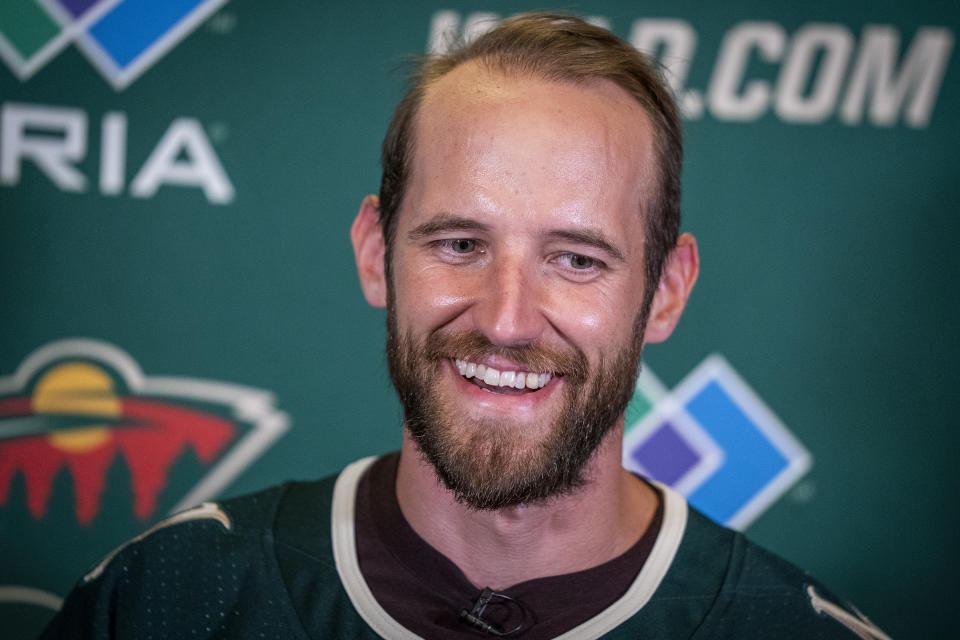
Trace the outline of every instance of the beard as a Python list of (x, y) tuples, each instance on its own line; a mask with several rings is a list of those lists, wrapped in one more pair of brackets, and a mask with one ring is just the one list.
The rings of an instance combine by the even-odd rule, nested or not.
[[(585, 354), (576, 347), (563, 352), (532, 344), (495, 346), (481, 332), (433, 333), (418, 341), (409, 330), (401, 335), (391, 295), (388, 305), (387, 355), (390, 374), (404, 411), (405, 426), (423, 456), (434, 468), (438, 477), (460, 503), (477, 510), (493, 510), (541, 502), (557, 496), (569, 495), (586, 482), (585, 470), (594, 453), (623, 414), (632, 395), (639, 369), (648, 304), (636, 316), (631, 340), (607, 364), (603, 356), (591, 373)], [(456, 399), (444, 397), (437, 384), (454, 358), (478, 362), (489, 356), (502, 356), (517, 364), (520, 370), (555, 373), (563, 377), (563, 396), (554, 415), (543, 418), (547, 424), (525, 424), (472, 416), (457, 408)]]

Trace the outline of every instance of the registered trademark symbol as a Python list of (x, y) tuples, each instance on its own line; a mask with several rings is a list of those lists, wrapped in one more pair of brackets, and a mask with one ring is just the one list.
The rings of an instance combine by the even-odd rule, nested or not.
[(207, 23), (207, 28), (212, 32), (221, 35), (225, 35), (231, 33), (236, 27), (238, 19), (234, 12), (223, 11), (213, 16)]
[(208, 134), (211, 140), (217, 143), (224, 143), (229, 137), (229, 126), (223, 122), (219, 121), (211, 124), (207, 127)]

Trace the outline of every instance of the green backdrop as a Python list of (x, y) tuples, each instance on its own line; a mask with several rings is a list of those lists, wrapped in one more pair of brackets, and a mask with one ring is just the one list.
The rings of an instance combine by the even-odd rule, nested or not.
[[(8, 637), (30, 637), (77, 578), (115, 545), (156, 521), (191, 495), (235, 495), (286, 479), (328, 475), (356, 458), (399, 446), (401, 417), (383, 362), (384, 314), (365, 305), (357, 284), (347, 232), (363, 195), (377, 191), (379, 144), (402, 87), (409, 54), (423, 53), (439, 27), (465, 28), (481, 13), (507, 14), (541, 5), (516, 3), (187, 2), (122, 1), (129, 41), (114, 42), (102, 7), (64, 0), (53, 19), (30, 0), (5, 0), (0, 16), (0, 617)], [(957, 601), (957, 434), (958, 210), (960, 77), (953, 47), (960, 10), (950, 2), (645, 2), (619, 0), (558, 7), (604, 19), (620, 36), (650, 44), (671, 69), (687, 110), (683, 224), (701, 243), (702, 273), (687, 312), (672, 340), (648, 349), (645, 360), (669, 388), (712, 353), (721, 353), (811, 453), (813, 468), (749, 527), (751, 537), (812, 572), (851, 600), (893, 637), (949, 637), (955, 632), (948, 613)], [(151, 467), (152, 441), (118, 435), (117, 424), (159, 414), (164, 425), (192, 419), (198, 425)], [(147, 52), (127, 67), (111, 68), (108, 59)]]

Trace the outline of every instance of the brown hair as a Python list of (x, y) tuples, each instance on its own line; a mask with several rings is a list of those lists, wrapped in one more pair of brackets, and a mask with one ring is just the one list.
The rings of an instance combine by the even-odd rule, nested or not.
[(605, 29), (591, 25), (576, 17), (546, 13), (526, 13), (507, 19), (472, 42), (453, 48), (449, 53), (427, 56), (422, 62), (408, 91), (396, 109), (383, 143), (381, 161), (383, 169), (380, 191), (380, 221), (386, 244), (385, 268), (389, 279), (391, 271), (391, 249), (395, 234), (397, 213), (403, 200), (415, 145), (415, 119), (427, 87), (466, 61), (477, 60), (503, 73), (527, 74), (548, 80), (576, 82), (604, 79), (612, 81), (633, 97), (647, 111), (655, 132), (654, 147), (659, 166), (656, 192), (648, 203), (641, 203), (641, 214), (645, 216), (645, 289), (644, 312), (648, 309), (658, 285), (664, 262), (676, 243), (680, 224), (680, 178), (682, 162), (682, 134), (680, 120), (672, 93), (661, 77), (655, 62), (626, 42)]

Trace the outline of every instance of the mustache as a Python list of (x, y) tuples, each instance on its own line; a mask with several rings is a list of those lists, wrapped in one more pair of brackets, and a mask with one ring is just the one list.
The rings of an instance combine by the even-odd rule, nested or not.
[(585, 354), (574, 346), (569, 350), (558, 350), (533, 343), (513, 345), (495, 345), (479, 330), (453, 333), (433, 333), (428, 337), (424, 346), (425, 355), (429, 360), (458, 359), (473, 361), (478, 361), (490, 356), (496, 356), (508, 359), (526, 369), (532, 371), (549, 372), (567, 377), (574, 383), (584, 383), (588, 374), (588, 363)]

